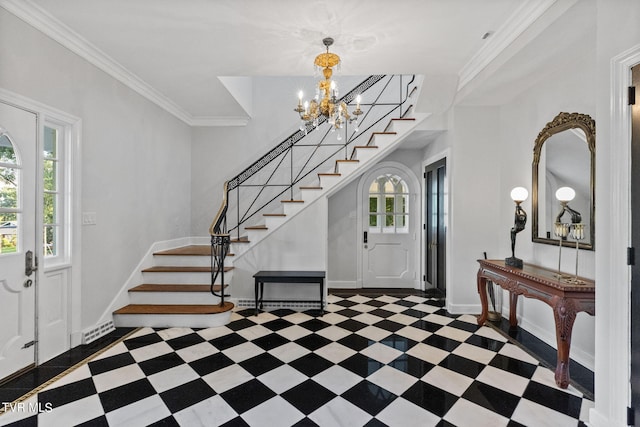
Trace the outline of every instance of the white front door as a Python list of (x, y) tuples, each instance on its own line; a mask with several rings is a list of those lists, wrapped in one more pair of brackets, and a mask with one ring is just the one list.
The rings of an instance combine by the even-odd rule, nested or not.
[(0, 380), (9, 376), (35, 363), (35, 290), (37, 272), (27, 275), (25, 264), (26, 254), (30, 251), (34, 257), (39, 253), (36, 249), (36, 172), (37, 118), (34, 113), (0, 102), (0, 326)]
[(418, 284), (416, 266), (416, 227), (415, 208), (417, 203), (416, 189), (410, 188), (410, 180), (402, 170), (395, 168), (383, 168), (367, 175), (362, 193), (364, 197), (363, 204), (363, 258), (362, 287), (380, 287), (413, 288)]

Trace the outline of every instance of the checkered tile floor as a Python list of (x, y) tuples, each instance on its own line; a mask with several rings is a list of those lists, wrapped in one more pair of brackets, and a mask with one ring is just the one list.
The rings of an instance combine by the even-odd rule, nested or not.
[(441, 302), (416, 296), (371, 298), (358, 295), (346, 298), (330, 296), (326, 314), (315, 318), (312, 311), (300, 313), (284, 309), (253, 315), (253, 309), (234, 312), (232, 322), (226, 327), (196, 330), (186, 328), (158, 329), (144, 328), (40, 391), (0, 417), (0, 424), (55, 426), (89, 425), (134, 426), (152, 425), (165, 426), (391, 426), (583, 426), (592, 403), (573, 387), (562, 391), (555, 386), (552, 372), (491, 328), (477, 326), (474, 315), (451, 316), (441, 307)]

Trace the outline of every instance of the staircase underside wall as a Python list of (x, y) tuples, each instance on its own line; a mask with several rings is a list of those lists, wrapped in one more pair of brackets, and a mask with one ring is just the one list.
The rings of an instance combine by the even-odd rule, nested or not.
[[(231, 293), (232, 297), (237, 300), (254, 299), (254, 274), (261, 270), (303, 270), (326, 271), (327, 267), (328, 215), (328, 203), (326, 197), (321, 197), (270, 234), (268, 238), (263, 239), (250, 247), (234, 260), (234, 275)], [(299, 300), (317, 300), (319, 293), (318, 287), (314, 284), (265, 284), (265, 300), (274, 299)]]

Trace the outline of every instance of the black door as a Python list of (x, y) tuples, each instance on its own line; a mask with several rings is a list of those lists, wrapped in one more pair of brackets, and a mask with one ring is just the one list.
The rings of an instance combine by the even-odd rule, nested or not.
[(446, 275), (446, 225), (445, 221), (446, 211), (445, 200), (446, 159), (442, 159), (426, 167), (424, 176), (425, 180), (425, 204), (426, 210), (425, 215), (426, 219), (425, 223), (426, 231), (426, 248), (425, 252), (426, 256), (425, 264), (426, 280), (444, 296), (446, 287), (445, 279)]
[[(631, 270), (632, 279), (631, 288), (631, 382), (632, 404), (637, 425), (640, 420), (640, 262), (636, 261)], [(640, 249), (640, 98), (636, 98), (636, 104), (631, 106), (632, 114), (631, 183), (631, 191), (632, 247)], [(640, 64), (632, 68), (632, 79), (634, 87), (640, 87)], [(640, 93), (636, 90), (636, 94), (640, 96)]]

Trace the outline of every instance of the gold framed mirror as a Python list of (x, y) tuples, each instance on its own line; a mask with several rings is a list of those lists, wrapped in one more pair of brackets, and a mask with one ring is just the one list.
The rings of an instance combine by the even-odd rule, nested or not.
[[(532, 242), (554, 245), (559, 245), (559, 240), (554, 234), (554, 225), (556, 217), (562, 208), (560, 202), (556, 200), (555, 193), (559, 187), (572, 187), (577, 195), (570, 203), (572, 208), (580, 212), (585, 229), (584, 239), (578, 243), (579, 248), (591, 250), (595, 249), (595, 121), (587, 114), (561, 112), (541, 130), (535, 142), (532, 170)], [(568, 241), (575, 245), (569, 236)]]

